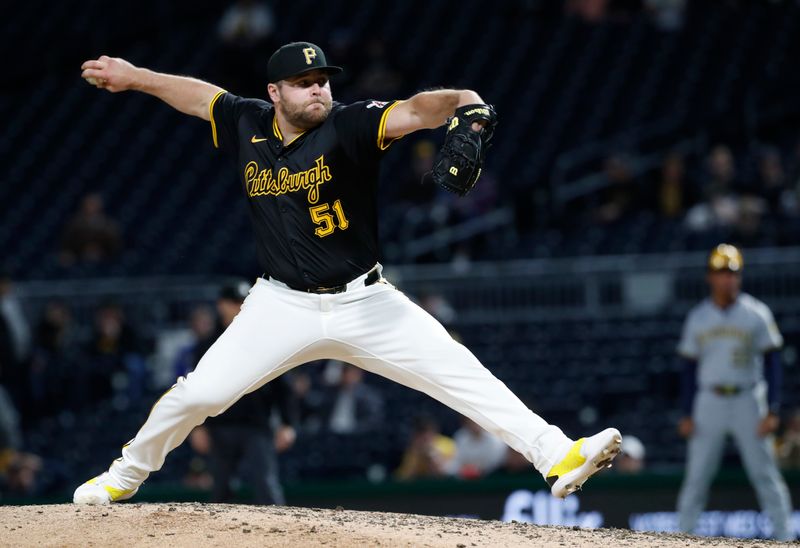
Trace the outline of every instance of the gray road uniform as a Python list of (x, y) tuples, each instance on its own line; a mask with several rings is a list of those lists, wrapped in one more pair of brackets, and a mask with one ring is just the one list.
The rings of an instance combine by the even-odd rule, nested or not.
[(695, 373), (696, 388), (689, 405), (696, 430), (688, 441), (688, 456), (686, 473), (678, 500), (679, 526), (683, 531), (692, 532), (707, 502), (709, 487), (719, 466), (726, 438), (729, 433), (734, 439), (750, 481), (754, 487), (761, 507), (772, 520), (775, 538), (786, 541), (794, 538), (790, 523), (791, 503), (787, 487), (776, 466), (772, 436), (760, 437), (757, 432), (760, 421), (768, 413), (767, 392), (768, 388), (764, 373), (764, 355), (783, 346), (783, 338), (768, 307), (752, 296), (742, 293), (732, 305), (725, 309), (719, 308), (708, 298), (693, 308), (686, 319), (678, 349), (679, 354), (689, 360), (690, 374)]

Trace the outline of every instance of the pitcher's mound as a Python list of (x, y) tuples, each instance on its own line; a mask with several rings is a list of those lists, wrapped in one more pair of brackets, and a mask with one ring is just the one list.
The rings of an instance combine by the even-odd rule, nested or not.
[(310, 546), (343, 547), (365, 546), (490, 547), (548, 546), (563, 547), (632, 547), (741, 546), (780, 546), (776, 543), (727, 539), (703, 539), (681, 535), (663, 535), (611, 529), (585, 530), (524, 524), (413, 515), (283, 507), (263, 507), (216, 504), (150, 504), (122, 503), (109, 506), (80, 506), (68, 504), (37, 506), (0, 506), (0, 545), (17, 547), (40, 546), (79, 547), (90, 546), (161, 547), (236, 546), (304, 548)]

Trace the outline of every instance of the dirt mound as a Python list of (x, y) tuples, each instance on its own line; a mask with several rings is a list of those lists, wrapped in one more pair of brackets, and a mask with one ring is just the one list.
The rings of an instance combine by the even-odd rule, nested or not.
[(756, 546), (780, 546), (780, 543), (726, 539), (703, 539), (682, 535), (662, 535), (611, 529), (589, 530), (414, 515), (284, 507), (263, 507), (215, 504), (147, 504), (123, 503), (105, 507), (68, 505), (22, 506), (0, 506), (0, 545), (17, 547), (32, 546), (124, 546), (129, 547), (262, 546), (342, 546), (415, 546), (461, 548), (474, 547), (522, 546), (591, 547), (604, 545), (617, 547)]

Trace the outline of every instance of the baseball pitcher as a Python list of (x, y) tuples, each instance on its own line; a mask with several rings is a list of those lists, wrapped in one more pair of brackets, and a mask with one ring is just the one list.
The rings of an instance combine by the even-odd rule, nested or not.
[(145, 423), (107, 472), (76, 488), (74, 502), (103, 504), (132, 497), (150, 473), (160, 469), (168, 452), (183, 442), (189, 432), (208, 417), (222, 413), (238, 399), (300, 364), (319, 359), (339, 359), (423, 392), (475, 421), (526, 457), (546, 479), (554, 496), (563, 497), (579, 488), (592, 474), (609, 465), (619, 450), (621, 435), (613, 427), (575, 442), (527, 408), (464, 347), (452, 339), (443, 327), (382, 277), (378, 246), (376, 192), (381, 158), (394, 140), (415, 131), (447, 125), (445, 140), (432, 172), (435, 182), (462, 196), (476, 183), (496, 122), (496, 113), (475, 91), (446, 89), (419, 93), (406, 100), (364, 101), (346, 105), (333, 102), (329, 76), (342, 70), (328, 64), (324, 52), (314, 44), (298, 41), (279, 48), (268, 61), (268, 100), (239, 97), (211, 84), (191, 78), (157, 73), (108, 56), (84, 62), (82, 76), (97, 87), (111, 91), (136, 90), (155, 96), (181, 112), (209, 121), (213, 145), (231, 155), (247, 202), (263, 274), (252, 287), (238, 316), (208, 351), (193, 372), (179, 381), (157, 401)]

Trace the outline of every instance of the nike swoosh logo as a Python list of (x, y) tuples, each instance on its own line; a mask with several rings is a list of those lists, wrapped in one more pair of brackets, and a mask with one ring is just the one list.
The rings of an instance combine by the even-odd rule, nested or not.
[(265, 141), (268, 139), (266, 138), (257, 138), (254, 134), (251, 139), (251, 143), (256, 143), (260, 142)]

